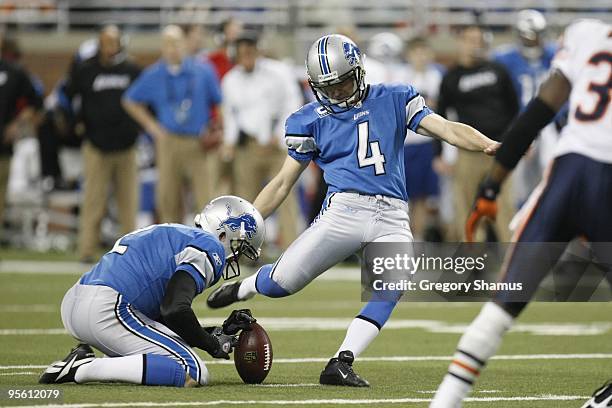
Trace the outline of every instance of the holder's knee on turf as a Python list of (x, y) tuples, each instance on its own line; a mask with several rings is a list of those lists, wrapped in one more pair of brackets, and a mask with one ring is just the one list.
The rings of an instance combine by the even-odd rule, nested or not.
[(271, 274), (273, 267), (271, 263), (260, 268), (257, 273), (256, 284), (256, 288), (257, 292), (263, 295), (270, 297), (276, 298), (288, 296), (292, 294), (283, 288), (276, 282), (272, 279)]
[(145, 354), (144, 356), (143, 375), (143, 384), (150, 385), (172, 386), (179, 387), (184, 387), (186, 380), (186, 372), (184, 367), (175, 360), (169, 357), (153, 354)]

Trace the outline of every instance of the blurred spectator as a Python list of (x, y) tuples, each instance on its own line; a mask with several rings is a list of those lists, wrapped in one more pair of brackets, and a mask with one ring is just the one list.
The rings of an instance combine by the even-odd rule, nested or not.
[[(486, 34), (481, 27), (474, 25), (463, 27), (459, 35), (458, 63), (443, 76), (438, 103), (438, 110), (442, 115), (451, 116), (456, 120), (474, 127), (492, 139), (500, 141), (503, 131), (517, 114), (519, 109), (519, 103), (510, 76), (503, 66), (486, 60), (487, 42)], [(483, 157), (473, 152), (459, 150), (454, 170), (455, 214), (457, 233), (465, 238), (463, 226), (469, 214), (478, 185), (492, 164), (493, 157)], [(506, 242), (510, 240), (509, 226), (514, 210), (511, 195), (511, 187), (506, 186), (498, 199), (499, 210), (496, 221), (496, 236), (499, 241)], [(444, 167), (438, 164), (437, 169)]]
[(201, 59), (205, 58), (204, 41), (205, 32), (203, 26), (200, 24), (186, 24), (181, 27), (185, 35), (186, 40), (187, 54), (197, 59)]
[[(505, 66), (511, 77), (521, 105), (521, 110), (533, 98), (540, 84), (546, 76), (555, 52), (555, 46), (545, 43), (547, 23), (543, 14), (537, 10), (527, 9), (518, 13), (515, 28), (517, 43), (501, 47), (494, 55), (495, 60)], [(513, 181), (516, 201), (523, 203), (539, 182), (545, 165), (540, 163), (539, 154), (543, 139), (539, 138), (519, 164), (513, 174)], [(553, 141), (557, 139), (555, 125), (552, 124), (542, 131), (542, 136), (552, 134)]]
[(127, 59), (121, 44), (121, 32), (115, 25), (104, 26), (99, 35), (97, 52), (95, 56), (81, 63), (75, 64), (67, 79), (65, 88), (66, 96), (71, 99), (78, 95), (81, 100), (81, 116), (84, 127), (84, 141), (82, 148), (84, 167), (84, 187), (80, 214), (79, 237), (79, 255), (82, 261), (90, 261), (94, 259), (99, 242), (100, 224), (105, 213), (109, 188), (113, 186), (118, 205), (121, 234), (126, 234), (134, 229), (138, 203), (137, 172), (135, 143), (138, 132), (137, 124), (128, 116), (121, 106), (121, 98), (124, 92), (139, 75), (140, 68)]
[[(13, 145), (16, 139), (23, 133), (22, 129), (31, 128), (37, 119), (36, 111), (42, 107), (42, 99), (36, 91), (31, 79), (27, 72), (19, 66), (0, 58), (0, 231), (2, 228), (2, 224), (11, 159), (13, 152)], [(2, 35), (0, 35), (0, 48), (2, 45)]]
[[(195, 205), (191, 207), (191, 211), (197, 211), (214, 196), (217, 177), (217, 170), (202, 146), (201, 140), (207, 137), (210, 124), (210, 111), (221, 102), (221, 97), (218, 80), (213, 68), (208, 64), (200, 63), (187, 56), (185, 36), (181, 28), (175, 25), (168, 25), (162, 32), (161, 46), (162, 57), (158, 62), (147, 68), (125, 94), (123, 104), (130, 115), (155, 139), (157, 165), (159, 178), (156, 194), (160, 222), (183, 222), (182, 192), (184, 181), (189, 183), (195, 199)], [(146, 107), (151, 106), (155, 112), (154, 117)]]
[[(440, 192), (438, 176), (432, 166), (434, 154), (434, 144), (432, 138), (420, 135), (408, 130), (406, 136), (404, 148), (405, 171), (407, 192), (410, 203), (410, 216), (412, 231), (418, 241), (424, 239), (437, 241), (441, 239), (437, 226), (438, 200)], [(424, 37), (416, 37), (407, 42), (407, 54), (409, 65), (405, 70), (405, 81), (415, 87), (425, 99), (428, 106), (435, 110), (442, 76), (441, 72), (433, 63), (434, 54)]]
[[(404, 42), (397, 34), (390, 32), (382, 32), (373, 36), (368, 43), (365, 61), (366, 79), (368, 84), (385, 83), (393, 83), (402, 82), (405, 78), (406, 65), (402, 59), (402, 53), (404, 46)], [(357, 41), (354, 37), (349, 36), (352, 40)]]
[[(252, 202), (267, 181), (277, 173), (286, 157), (286, 150), (283, 137), (285, 120), (294, 111), (300, 107), (302, 100), (298, 84), (289, 67), (280, 62), (260, 56), (256, 37), (248, 32), (236, 41), (237, 65), (229, 71), (222, 81), (222, 89), (224, 97), (223, 108), (225, 144), (226, 156), (233, 157), (236, 194)], [(296, 200), (293, 192), (279, 209), (280, 217), (280, 244), (284, 248), (296, 238), (297, 232), (298, 213)]]
[[(54, 189), (69, 190), (75, 189), (82, 170), (73, 163), (69, 169), (60, 165), (60, 151), (64, 148), (72, 149), (76, 152), (81, 147), (84, 136), (84, 127), (82, 123), (81, 106), (81, 95), (77, 94), (69, 98), (66, 93), (66, 85), (67, 77), (62, 77), (55, 85), (44, 101), (45, 112), (38, 130), (39, 149), (41, 164), (41, 171), (43, 179), (43, 187), (47, 192)], [(71, 59), (68, 74), (75, 71), (78, 65), (96, 56), (99, 48), (98, 38), (91, 38), (84, 41), (73, 55)]]
[(235, 48), (235, 41), (239, 37), (243, 30), (243, 26), (241, 21), (234, 18), (230, 18), (221, 23), (219, 32), (216, 37), (216, 41), (219, 45), (217, 49), (209, 54), (208, 58), (215, 68), (219, 78), (222, 79), (229, 70), (234, 66)]
[[(230, 185), (232, 181), (231, 170), (227, 166), (221, 167), (224, 163), (221, 162), (217, 151), (223, 139), (222, 121), (220, 119), (220, 113), (214, 105), (210, 113), (212, 119), (206, 137), (202, 138), (202, 147), (207, 153), (207, 157), (209, 172), (208, 174), (215, 175), (216, 182), (213, 190), (214, 195), (220, 195), (228, 193), (231, 189)], [(209, 66), (210, 61), (203, 48), (205, 31), (201, 24), (190, 24), (183, 26), (183, 30), (186, 36), (187, 52), (196, 62), (205, 64)]]

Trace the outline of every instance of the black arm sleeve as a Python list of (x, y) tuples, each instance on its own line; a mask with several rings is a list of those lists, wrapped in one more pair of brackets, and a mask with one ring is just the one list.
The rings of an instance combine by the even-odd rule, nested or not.
[(509, 170), (513, 169), (539, 133), (555, 116), (556, 112), (540, 99), (536, 96), (528, 105), (519, 117), (517, 117), (503, 135), (503, 142), (496, 154), (496, 161)]
[(166, 293), (160, 308), (162, 318), (165, 325), (177, 334), (191, 347), (196, 347), (213, 353), (218, 347), (218, 342), (200, 326), (196, 316), (191, 307), (192, 302), (197, 293), (197, 289), (195, 281), (187, 272), (181, 271), (177, 271), (173, 276), (168, 283)]

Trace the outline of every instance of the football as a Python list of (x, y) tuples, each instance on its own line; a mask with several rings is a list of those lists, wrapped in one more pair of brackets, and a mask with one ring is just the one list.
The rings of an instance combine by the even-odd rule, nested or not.
[(245, 383), (252, 384), (257, 384), (262, 383), (270, 371), (272, 365), (273, 353), (270, 339), (265, 330), (257, 323), (253, 323), (250, 331), (242, 331), (239, 336), (239, 341), (234, 351), (234, 360), (236, 369), (241, 378)]

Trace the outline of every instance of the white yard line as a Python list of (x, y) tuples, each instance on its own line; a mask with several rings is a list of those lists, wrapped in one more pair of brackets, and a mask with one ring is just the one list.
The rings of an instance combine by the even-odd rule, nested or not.
[[(70, 261), (38, 261), (16, 260), (0, 260), (0, 273), (22, 274), (63, 275), (80, 275), (88, 271), (93, 265)], [(339, 266), (331, 269), (317, 278), (316, 280), (350, 282), (359, 282), (361, 279), (361, 270), (357, 267), (343, 267)], [(256, 270), (254, 269), (244, 268), (246, 271), (245, 277)]]
[[(492, 360), (577, 360), (604, 359), (612, 359), (612, 353), (599, 353), (597, 354), (540, 354), (502, 355), (492, 356)], [(452, 359), (452, 356), (382, 356), (378, 357), (359, 357), (358, 362), (401, 362), (432, 361), (448, 361)], [(306, 358), (275, 358), (272, 364), (292, 364), (315, 363), (326, 363), (330, 357), (308, 357)], [(15, 370), (42, 369), (47, 367), (47, 365), (0, 365), (0, 370)], [(206, 365), (234, 365), (233, 361), (217, 360), (206, 361)]]
[[(183, 401), (165, 402), (161, 403), (155, 402), (130, 402), (124, 403), (118, 402), (71, 404), (45, 405), (39, 405), (25, 406), (25, 408), (53, 407), (62, 408), (76, 408), (80, 407), (84, 408), (103, 407), (145, 407), (196, 406), (239, 405), (343, 405), (370, 404), (398, 404), (431, 402), (432, 398), (392, 398), (388, 399), (319, 399), (297, 400), (230, 400), (196, 401), (191, 402)], [(514, 397), (476, 397), (466, 398), (464, 402), (491, 402), (514, 401), (568, 401), (585, 400), (590, 397), (587, 396), (563, 395), (544, 395), (540, 396)]]
[[(524, 323), (515, 325), (510, 331), (516, 333), (525, 333), (533, 335), (560, 336), (592, 336), (605, 334), (612, 331), (612, 322), (604, 322), (574, 323), (576, 322), (554, 323), (541, 322), (543, 323)], [(269, 331), (345, 331), (352, 319), (346, 318), (302, 317), (297, 318), (269, 317), (258, 317), (258, 322)], [(392, 319), (385, 326), (385, 330), (416, 329), (421, 329), (431, 333), (444, 333), (459, 334), (465, 331), (467, 324), (457, 324), (436, 320)], [(16, 328), (0, 329), (0, 336), (10, 336), (21, 335), (25, 336), (40, 335), (62, 335), (67, 333), (63, 328), (38, 329), (30, 328), (20, 329)], [(220, 318), (200, 318), (200, 323), (204, 326), (219, 325)]]
[(49, 304), (7, 304), (5, 305), (0, 305), (0, 313), (19, 313), (42, 312), (55, 312), (59, 310), (59, 305)]
[[(471, 392), (473, 393), (471, 394), (478, 393), (499, 393), (503, 391), (499, 390), (475, 390)], [(420, 391), (416, 391), (416, 393), (423, 394), (434, 394), (438, 391), (436, 390), (418, 390)]]
[(60, 261), (36, 261), (14, 260), (4, 260), (0, 262), (0, 273), (33, 274), (56, 275), (79, 275), (88, 271), (92, 266), (78, 262)]
[(314, 383), (300, 383), (294, 384), (290, 383), (286, 384), (275, 383), (273, 384), (255, 384), (251, 386), (258, 388), (260, 387), (265, 388), (277, 388), (296, 387), (320, 387), (321, 385), (322, 384)]
[(39, 375), (42, 373), (38, 372), (34, 372), (29, 371), (25, 372), (16, 372), (0, 373), (0, 376), (10, 376), (27, 375)]

